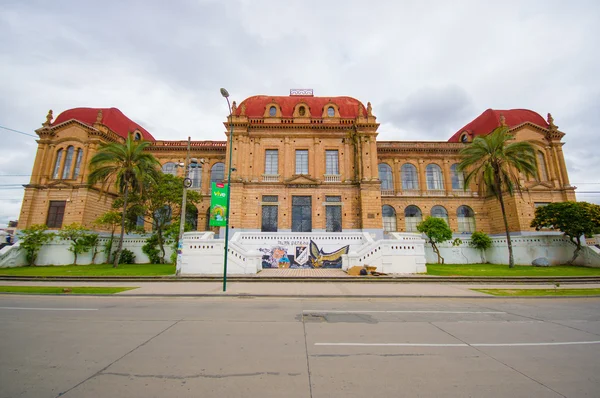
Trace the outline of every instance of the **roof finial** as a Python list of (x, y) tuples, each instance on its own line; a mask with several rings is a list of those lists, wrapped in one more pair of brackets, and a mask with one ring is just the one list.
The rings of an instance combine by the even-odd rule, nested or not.
[(372, 112), (372, 107), (370, 102), (368, 102), (367, 105), (367, 116), (371, 117), (372, 115), (373, 117)]
[(47, 127), (48, 127), (51, 125), (53, 118), (53, 111), (51, 110), (49, 110), (47, 115), (46, 118), (46, 122), (42, 123), (42, 126)]
[(500, 127), (507, 127), (506, 120), (505, 121), (505, 116), (502, 114), (500, 114)]
[(362, 117), (363, 115), (363, 111), (364, 109), (362, 104), (360, 102), (358, 105), (358, 112), (357, 117)]
[(98, 112), (96, 120), (96, 123), (100, 124), (102, 123), (103, 115), (102, 109), (99, 109)]
[(559, 127), (554, 124), (554, 120), (550, 112), (549, 114), (548, 112), (547, 121), (549, 125), (549, 129), (552, 130), (557, 130), (558, 128)]
[(242, 103), (241, 106), (240, 116), (245, 116), (246, 110), (246, 104), (244, 103)]
[(233, 101), (232, 106), (232, 111), (231, 109), (232, 115), (236, 115), (235, 114), (237, 110), (237, 106), (236, 101)]

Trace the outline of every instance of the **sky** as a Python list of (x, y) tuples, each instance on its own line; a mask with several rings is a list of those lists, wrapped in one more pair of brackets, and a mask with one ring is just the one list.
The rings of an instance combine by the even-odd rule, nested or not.
[(444, 141), (487, 109), (530, 109), (545, 117), (549, 111), (564, 134), (564, 151), (570, 179), (579, 200), (600, 203), (600, 159), (596, 122), (600, 114), (600, 38), (600, 1), (501, 1), (402, 1), (306, 0), (297, 2), (252, 0), (90, 1), (0, 0), (0, 227), (18, 218), (25, 184), (29, 182), (37, 145), (34, 136), (50, 108), (55, 115), (74, 107), (115, 107), (151, 132), (157, 140), (226, 140), (223, 125), (229, 110), (218, 89), (224, 86), (238, 103), (252, 95), (288, 95), (291, 88), (312, 88), (316, 96), (350, 96), (371, 104), (380, 124), (378, 140), (423, 140)]

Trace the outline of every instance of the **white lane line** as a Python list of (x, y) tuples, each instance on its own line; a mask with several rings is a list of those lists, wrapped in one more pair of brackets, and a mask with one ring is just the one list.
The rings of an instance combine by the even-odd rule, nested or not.
[(506, 314), (506, 312), (490, 311), (452, 311), (420, 310), (367, 310), (363, 311), (357, 310), (350, 311), (336, 310), (303, 310), (303, 313), (341, 313), (345, 314), (358, 313), (423, 313), (428, 314), (432, 313), (437, 314)]
[(31, 307), (0, 307), (0, 309), (13, 310), (30, 310), (51, 311), (95, 311), (99, 309), (95, 308), (53, 308)]
[(600, 344), (600, 341), (575, 341), (571, 342), (551, 342), (529, 343), (475, 343), (471, 344), (467, 343), (445, 344), (427, 343), (315, 343), (314, 346), (363, 346), (367, 347), (374, 346), (397, 347), (500, 347), (523, 346), (550, 346), (573, 345)]

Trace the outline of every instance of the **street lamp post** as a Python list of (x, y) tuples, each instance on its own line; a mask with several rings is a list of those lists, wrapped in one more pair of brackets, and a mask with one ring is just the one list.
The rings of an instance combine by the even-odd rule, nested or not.
[(230, 186), (231, 178), (232, 162), (232, 158), (233, 130), (233, 123), (231, 107), (229, 99), (229, 93), (225, 88), (221, 88), (220, 91), (221, 95), (227, 100), (228, 107), (230, 112), (229, 117), (230, 131), (229, 158), (227, 174), (227, 205), (225, 215), (225, 219), (226, 223), (225, 228), (224, 261), (223, 282), (223, 292), (227, 291), (226, 290), (227, 278), (227, 270), (228, 248), (229, 226), (230, 203), (231, 201), (230, 196), (231, 190)]
[[(184, 171), (184, 178), (183, 187), (182, 202), (180, 214), (180, 225), (178, 237), (177, 255), (176, 270), (176, 275), (180, 275), (182, 264), (181, 265), (182, 258), (182, 250), (183, 244), (182, 240), (185, 226), (186, 211), (187, 203), (187, 188), (191, 186), (191, 181), (188, 176), (188, 169), (191, 165), (190, 164), (190, 157), (191, 137), (188, 137), (186, 159), (183, 165)], [(191, 160), (193, 164), (197, 165), (198, 162), (195, 158)], [(182, 166), (179, 163), (178, 166)]]

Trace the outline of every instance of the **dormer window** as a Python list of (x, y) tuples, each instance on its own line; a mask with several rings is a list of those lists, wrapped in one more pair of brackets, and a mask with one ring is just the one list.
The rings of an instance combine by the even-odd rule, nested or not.
[(335, 110), (333, 106), (329, 106), (327, 110), (327, 115), (330, 117), (334, 117), (335, 115)]
[(299, 116), (303, 117), (304, 115), (305, 117), (306, 111), (306, 110), (304, 106), (300, 106), (302, 107), (299, 107), (298, 112)]
[(269, 116), (274, 117), (276, 116), (277, 112), (277, 108), (275, 106), (271, 106), (269, 109)]
[(468, 142), (468, 134), (465, 132), (464, 131), (460, 137), (460, 141), (461, 143), (465, 143)]
[(139, 131), (136, 131), (134, 135), (134, 140), (136, 141), (140, 141), (142, 139), (142, 135), (141, 134)]

